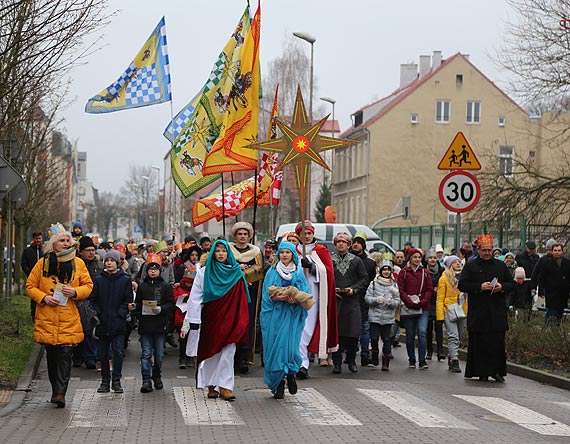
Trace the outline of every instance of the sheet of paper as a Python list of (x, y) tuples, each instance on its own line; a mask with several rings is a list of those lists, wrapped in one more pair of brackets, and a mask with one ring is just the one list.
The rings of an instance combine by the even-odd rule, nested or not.
[(492, 287), (491, 293), (493, 292), (498, 282), (498, 280), (496, 276), (490, 283), (491, 283)]
[(68, 299), (62, 292), (63, 284), (59, 283), (58, 283), (55, 288), (53, 295), (54, 298), (58, 301), (58, 305), (62, 306), (66, 306), (67, 305)]
[(158, 306), (157, 301), (151, 300), (143, 300), (142, 303), (142, 315), (150, 315), (154, 316), (157, 315), (153, 312), (153, 308)]
[[(188, 308), (187, 296), (179, 296), (176, 302), (176, 306), (183, 312), (181, 313), (186, 313)], [(187, 300), (186, 301), (186, 302), (183, 301)]]

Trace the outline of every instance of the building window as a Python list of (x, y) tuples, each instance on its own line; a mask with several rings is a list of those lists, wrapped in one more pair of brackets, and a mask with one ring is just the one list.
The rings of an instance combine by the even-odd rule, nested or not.
[(498, 121), (498, 126), (500, 127), (504, 127), (506, 123), (506, 117), (504, 116), (499, 116)]
[(512, 177), (514, 170), (514, 146), (499, 146), (499, 176)]
[(463, 75), (461, 74), (457, 74), (456, 77), (456, 86), (457, 88), (461, 88), (463, 83)]
[(415, 124), (414, 125), (418, 123), (418, 114), (412, 113), (411, 116), (411, 121), (410, 119), (411, 124)]
[(450, 110), (451, 104), (449, 100), (436, 100), (436, 123), (450, 123)]
[(362, 111), (358, 111), (354, 116), (354, 127), (358, 127), (358, 126), (362, 125), (363, 121), (363, 113)]
[(479, 124), (480, 122), (481, 103), (477, 101), (468, 101), (467, 104), (467, 108), (466, 123), (471, 124)]

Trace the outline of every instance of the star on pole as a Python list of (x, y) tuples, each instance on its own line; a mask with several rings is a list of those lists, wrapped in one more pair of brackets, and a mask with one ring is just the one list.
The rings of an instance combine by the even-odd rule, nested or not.
[(313, 125), (309, 123), (300, 87), (298, 86), (291, 126), (278, 119), (274, 120), (284, 136), (264, 142), (252, 144), (247, 147), (249, 148), (280, 153), (284, 156), (275, 171), (279, 171), (289, 164), (294, 165), (296, 181), (300, 199), (301, 220), (304, 221), (310, 168), (312, 162), (316, 163), (331, 172), (331, 170), (319, 153), (327, 150), (356, 143), (355, 141), (324, 136), (318, 134), (322, 127), (329, 118), (330, 114)]

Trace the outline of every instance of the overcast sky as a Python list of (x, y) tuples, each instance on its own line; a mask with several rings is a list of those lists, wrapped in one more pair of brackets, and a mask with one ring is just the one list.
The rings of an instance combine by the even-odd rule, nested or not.
[[(419, 62), (419, 56), (441, 50), (445, 59), (458, 52), (469, 54), (472, 62), (501, 87), (508, 79), (505, 73), (499, 71), (489, 58), (501, 45), (507, 20), (516, 18), (504, 0), (449, 0), (393, 2), (386, 0), (266, 0), (262, 2), (261, 41), (261, 61), (262, 73), (268, 62), (280, 55), (285, 42), (294, 31), (307, 32), (318, 39), (314, 45), (314, 71), (319, 83), (319, 95), (336, 99), (335, 117), (339, 120), (343, 132), (351, 124), (350, 115), (359, 108), (391, 92), (398, 87), (400, 63)], [(87, 152), (88, 164), (87, 176), (99, 190), (118, 192), (131, 165), (160, 165), (162, 174), (163, 159), (169, 148), (169, 142), (161, 135), (171, 116), (169, 103), (99, 115), (85, 114), (84, 108), (86, 101), (116, 80), (134, 57), (161, 17), (165, 16), (171, 67), (174, 115), (187, 103), (204, 84), (219, 53), (227, 41), (246, 5), (246, 0), (110, 0), (110, 9), (120, 11), (96, 37), (101, 37), (102, 48), (88, 57), (87, 63), (73, 71), (71, 97), (75, 97), (75, 102), (64, 114), (63, 130), (72, 141), (78, 140), (78, 150)], [(252, 16), (258, 0), (251, 0)], [(311, 46), (305, 43), (308, 55)]]

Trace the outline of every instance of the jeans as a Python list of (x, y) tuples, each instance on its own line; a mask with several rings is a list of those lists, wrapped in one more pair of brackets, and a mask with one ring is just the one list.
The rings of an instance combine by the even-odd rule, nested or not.
[[(101, 370), (102, 382), (107, 382), (108, 384), (111, 380), (114, 382), (120, 382), (122, 375), (123, 356), (124, 346), (124, 334), (112, 336), (100, 336), (98, 340), (99, 350), (99, 358), (101, 365)], [(112, 376), (109, 365), (109, 349), (112, 348), (112, 364), (113, 362)]]
[(443, 322), (438, 322), (434, 319), (429, 319), (427, 327), (427, 337), (426, 335), (427, 343), (427, 353), (432, 356), (433, 352), (433, 331), (435, 326), (436, 339), (437, 353), (438, 357), (443, 355)]
[(409, 360), (412, 364), (416, 362), (415, 351), (415, 340), (416, 332), (417, 330), (418, 342), (418, 358), (420, 363), (425, 361), (427, 346), (427, 326), (429, 315), (429, 311), (424, 310), (420, 316), (406, 316), (401, 318), (400, 323), (402, 327), (406, 329), (406, 346)]
[(456, 322), (449, 321), (446, 312), (445, 317), (445, 322), (448, 338), (448, 350), (450, 359), (454, 360), (458, 359), (458, 354), (460, 342), (461, 335), (463, 331), (466, 324), (466, 319), (461, 319)]
[(338, 351), (332, 353), (333, 361), (335, 366), (342, 366), (342, 350), (346, 350), (346, 359), (347, 363), (351, 364), (355, 364), (356, 360), (356, 355), (358, 340), (358, 338), (339, 336), (339, 347)]
[(377, 323), (370, 323), (370, 328), (372, 347), (372, 352), (379, 352), (379, 338), (381, 338), (383, 343), (382, 350), (383, 355), (389, 355), (391, 352), (392, 341), (391, 338), (391, 333), (393, 324), (389, 324), (381, 325)]
[(361, 356), (369, 356), (370, 342), (370, 325), (368, 320), (362, 320), (362, 333), (360, 337), (360, 352)]
[(562, 318), (564, 310), (560, 310), (546, 307), (545, 321), (545, 325), (548, 326), (559, 326), (561, 323)]
[[(161, 370), (164, 354), (164, 347), (166, 335), (165, 333), (158, 333), (156, 334), (141, 334), (140, 338), (142, 351), (141, 360), (141, 371), (143, 383), (146, 382), (150, 382), (151, 378), (153, 379), (161, 377)], [(151, 364), (151, 358), (154, 357), (154, 364)]]

